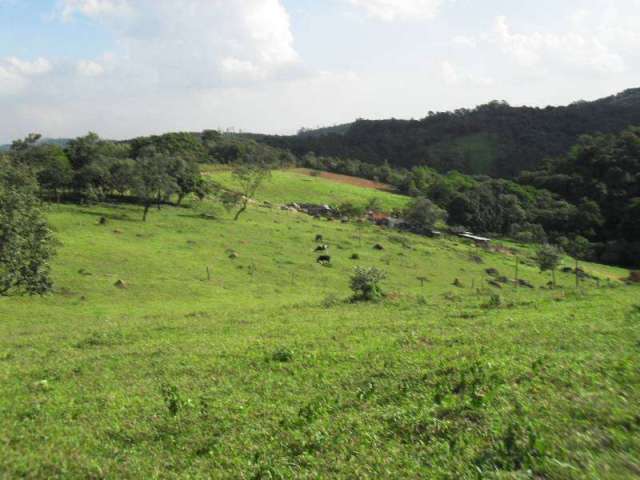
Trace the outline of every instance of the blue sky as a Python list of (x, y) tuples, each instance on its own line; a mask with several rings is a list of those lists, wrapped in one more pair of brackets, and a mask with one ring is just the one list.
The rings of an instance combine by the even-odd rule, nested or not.
[(640, 84), (640, 0), (578, 0), (522, 2), (499, 0), (0, 0), (0, 143), (37, 131), (47, 136), (76, 136), (92, 130), (106, 137), (121, 138), (173, 130), (201, 130), (207, 128), (229, 128), (276, 133), (291, 133), (299, 128), (346, 122), (358, 118), (422, 118), (428, 111), (470, 107), (495, 99), (504, 99), (513, 104), (549, 105), (602, 97)]

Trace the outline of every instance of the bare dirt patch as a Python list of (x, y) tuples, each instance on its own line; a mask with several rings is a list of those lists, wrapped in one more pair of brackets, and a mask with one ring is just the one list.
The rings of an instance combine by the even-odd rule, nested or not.
[(296, 173), (304, 175), (317, 177), (340, 183), (389, 192), (394, 192), (395, 188), (391, 185), (362, 178), (339, 174), (309, 169), (307, 168), (296, 168), (291, 170)]

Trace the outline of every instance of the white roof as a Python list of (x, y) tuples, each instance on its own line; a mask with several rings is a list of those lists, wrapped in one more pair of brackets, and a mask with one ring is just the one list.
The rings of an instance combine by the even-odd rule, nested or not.
[(467, 232), (459, 235), (461, 236), (459, 237), (467, 238), (476, 241), (486, 242), (490, 242), (492, 240), (491, 239), (484, 237), (477, 236)]

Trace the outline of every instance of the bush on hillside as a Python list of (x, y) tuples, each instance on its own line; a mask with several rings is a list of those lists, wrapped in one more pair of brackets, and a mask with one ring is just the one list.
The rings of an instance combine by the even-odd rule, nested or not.
[(440, 208), (427, 198), (419, 197), (412, 200), (404, 212), (404, 218), (411, 230), (417, 233), (426, 234), (430, 233), (434, 228), (438, 221), (445, 220), (447, 215), (445, 211)]
[(356, 301), (373, 301), (382, 298), (384, 294), (380, 286), (380, 284), (387, 276), (386, 272), (375, 267), (356, 267), (350, 281), (350, 287), (354, 294), (352, 298)]
[(535, 260), (540, 269), (541, 272), (547, 271), (551, 271), (552, 275), (552, 283), (554, 287), (556, 286), (555, 272), (561, 261), (562, 252), (555, 246), (547, 244), (538, 248), (535, 255)]

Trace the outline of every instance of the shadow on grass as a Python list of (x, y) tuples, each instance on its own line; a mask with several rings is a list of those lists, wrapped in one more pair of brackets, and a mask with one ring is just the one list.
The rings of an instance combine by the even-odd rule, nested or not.
[[(134, 218), (126, 214), (110, 213), (96, 211), (86, 210), (84, 209), (77, 212), (83, 215), (92, 216), (98, 218), (98, 219), (103, 217), (109, 220), (114, 220), (130, 222), (142, 222), (142, 213)], [(120, 207), (124, 210), (124, 208)]]
[(203, 220), (214, 221), (219, 220), (219, 217), (218, 217), (214, 215), (198, 213), (179, 213), (181, 214), (177, 214), (177, 217)]

